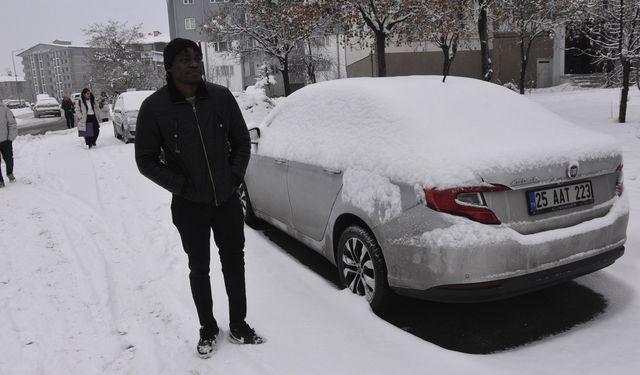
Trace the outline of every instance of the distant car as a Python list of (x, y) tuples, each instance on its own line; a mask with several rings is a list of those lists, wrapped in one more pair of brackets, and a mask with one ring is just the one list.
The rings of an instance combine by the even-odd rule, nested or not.
[(606, 267), (623, 255), (629, 212), (629, 201), (623, 193), (622, 154), (614, 138), (576, 126), (506, 88), (479, 80), (455, 77), (416, 76), (406, 77), (344, 79), (308, 85), (283, 100), (258, 128), (251, 129), (252, 152), (241, 194), (247, 225), (263, 219), (322, 254), (337, 267), (342, 284), (366, 299), (374, 310), (384, 307), (394, 293), (436, 301), (473, 302), (504, 298), (546, 287)]
[(78, 92), (76, 93), (71, 94), (70, 98), (72, 101), (74, 105), (76, 105), (80, 99), (82, 93)]
[(44, 115), (53, 115), (59, 117), (61, 116), (61, 107), (59, 102), (55, 98), (49, 97), (42, 97), (37, 99), (36, 103), (34, 104), (33, 109), (34, 117), (38, 118)]
[(17, 109), (26, 107), (26, 104), (24, 100), (14, 99), (8, 99), (10, 100), (6, 100), (5, 103), (6, 107), (10, 109)]
[(136, 124), (138, 112), (143, 101), (149, 96), (155, 92), (151, 90), (144, 90), (140, 91), (132, 91), (121, 93), (116, 99), (113, 108), (113, 128), (115, 137), (123, 140), (126, 144), (135, 139)]

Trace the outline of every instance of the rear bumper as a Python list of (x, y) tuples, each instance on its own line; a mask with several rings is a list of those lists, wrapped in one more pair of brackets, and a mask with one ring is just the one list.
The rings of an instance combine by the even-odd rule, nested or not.
[(399, 288), (395, 288), (396, 293), (403, 295), (440, 302), (482, 302), (506, 298), (530, 292), (544, 288), (588, 274), (611, 265), (624, 254), (624, 246), (623, 246), (589, 258), (554, 268), (507, 279), (496, 280), (486, 283), (478, 283), (447, 285), (431, 288), (423, 291)]
[(389, 233), (382, 232), (382, 240), (390, 287), (400, 294), (430, 299), (441, 300), (475, 301), (501, 298), (537, 289), (600, 269), (610, 264), (623, 254), (629, 213), (629, 201), (624, 197), (614, 199), (607, 214), (601, 217), (585, 221), (576, 225), (533, 234), (521, 234), (508, 227), (484, 225), (461, 218), (449, 217), (449, 226), (394, 237)]
[(58, 109), (42, 109), (44, 110), (39, 110), (35, 111), (35, 114), (40, 115), (57, 115), (61, 114), (61, 111)]

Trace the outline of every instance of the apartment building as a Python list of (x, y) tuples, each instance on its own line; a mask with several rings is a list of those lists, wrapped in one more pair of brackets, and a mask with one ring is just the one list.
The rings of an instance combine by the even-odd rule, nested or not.
[[(202, 26), (208, 18), (218, 12), (221, 6), (233, 1), (227, 0), (167, 0), (171, 40), (177, 37), (190, 39), (199, 43), (203, 51), (206, 80), (226, 86), (233, 91), (239, 91), (254, 84), (266, 66), (270, 74), (275, 76), (276, 83), (269, 91), (270, 95), (278, 96), (284, 94), (284, 90), (281, 75), (278, 71), (278, 63), (273, 58), (259, 54), (249, 57), (238, 57), (229, 55), (227, 42), (223, 41), (208, 40), (207, 34), (203, 33)], [(318, 68), (316, 75), (317, 81), (346, 77), (345, 50), (340, 44), (340, 36), (320, 37), (319, 43), (314, 44), (314, 55), (321, 55), (329, 62)], [(303, 87), (308, 79), (303, 66), (290, 66), (290, 83), (293, 90)], [(301, 45), (299, 53), (303, 53)]]
[(63, 97), (64, 93), (78, 92), (84, 87), (91, 86), (91, 68), (89, 64), (92, 48), (87, 46), (73, 45), (68, 41), (55, 40), (51, 43), (40, 43), (16, 55), (22, 58), (23, 70), (29, 91), (27, 99), (34, 102), (37, 94), (48, 94), (59, 99)]
[(0, 99), (19, 99), (28, 100), (28, 96), (27, 84), (24, 77), (18, 76), (4, 75), (0, 75)]

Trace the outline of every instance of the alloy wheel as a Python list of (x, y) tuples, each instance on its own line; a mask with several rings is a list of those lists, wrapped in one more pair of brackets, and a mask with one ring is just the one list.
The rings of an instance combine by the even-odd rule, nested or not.
[(353, 292), (361, 296), (365, 296), (369, 303), (374, 298), (375, 284), (375, 274), (373, 262), (368, 248), (358, 237), (351, 237), (344, 243), (342, 254), (342, 261), (344, 266), (343, 271), (344, 280), (348, 288)]

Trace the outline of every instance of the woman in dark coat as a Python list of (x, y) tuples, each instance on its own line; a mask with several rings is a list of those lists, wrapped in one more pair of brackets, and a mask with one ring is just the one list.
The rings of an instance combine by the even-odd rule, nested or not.
[(67, 124), (67, 128), (70, 129), (74, 127), (74, 105), (68, 94), (65, 94), (63, 100), (61, 104), (61, 106), (64, 111), (65, 116)]
[(97, 115), (100, 110), (96, 104), (94, 96), (88, 88), (84, 88), (81, 93), (81, 97), (76, 104), (75, 111), (75, 115), (77, 120), (77, 124), (80, 137), (84, 137), (86, 143), (89, 148), (96, 146), (96, 142), (99, 135), (99, 123), (97, 119)]

